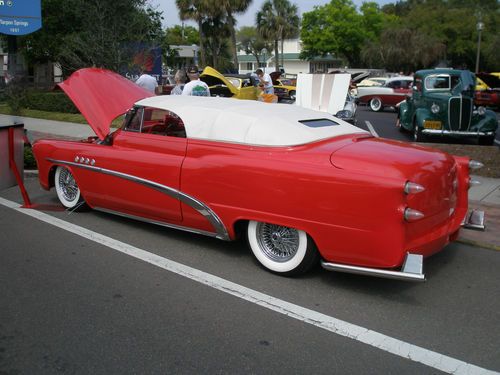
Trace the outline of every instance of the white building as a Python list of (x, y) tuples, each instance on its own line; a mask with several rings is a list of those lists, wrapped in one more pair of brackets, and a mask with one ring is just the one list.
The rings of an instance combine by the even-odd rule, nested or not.
[[(310, 61), (306, 60), (302, 60), (299, 56), (302, 50), (301, 40), (297, 39), (285, 40), (283, 44), (283, 64), (280, 63), (280, 67), (288, 74), (295, 75), (301, 73), (325, 73), (332, 69), (337, 69), (341, 67), (342, 61), (330, 55), (323, 57), (317, 57)], [(275, 64), (274, 51), (264, 51), (259, 57), (262, 66), (257, 66), (257, 61), (254, 55), (248, 55), (241, 50), (238, 55), (239, 70), (240, 74), (244, 74), (253, 72), (258, 68), (264, 68), (271, 72), (275, 70)], [(280, 54), (279, 59), (281, 59), (281, 42), (280, 45)]]

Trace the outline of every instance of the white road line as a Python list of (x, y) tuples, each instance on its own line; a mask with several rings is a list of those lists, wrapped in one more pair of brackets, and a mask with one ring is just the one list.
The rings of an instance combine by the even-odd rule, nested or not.
[(19, 204), (0, 198), (0, 204), (47, 223), (108, 247), (166, 270), (185, 277), (218, 290), (314, 326), (357, 341), (410, 360), (452, 374), (500, 374), (477, 366), (385, 335), (294, 304), (265, 294), (188, 266), (184, 265), (87, 229), (51, 216), (39, 211), (21, 208)]
[(372, 125), (369, 121), (365, 121), (366, 125), (368, 128), (371, 134), (375, 137), (379, 137), (378, 133), (377, 133)]

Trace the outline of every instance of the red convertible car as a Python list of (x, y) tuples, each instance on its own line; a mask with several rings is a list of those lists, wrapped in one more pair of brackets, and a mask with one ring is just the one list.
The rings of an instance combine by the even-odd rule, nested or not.
[[(91, 68), (78, 71), (60, 85), (87, 119), (97, 136), (82, 141), (38, 140), (33, 147), (39, 169), (40, 184), (46, 189), (54, 187), (62, 204), (71, 210), (84, 203), (94, 209), (227, 240), (245, 236), (254, 255), (265, 268), (278, 274), (291, 275), (306, 271), (318, 261), (327, 269), (408, 280), (424, 281), (423, 258), (434, 254), (456, 238), (462, 226), (481, 228), (483, 215), (478, 210), (468, 214), (467, 194), (470, 184), (469, 169), (480, 164), (463, 157), (455, 157), (436, 150), (373, 137), (368, 133), (328, 114), (294, 106), (206, 97), (154, 96), (117, 74), (104, 70)], [(122, 128), (110, 133), (110, 121), (127, 111)]]

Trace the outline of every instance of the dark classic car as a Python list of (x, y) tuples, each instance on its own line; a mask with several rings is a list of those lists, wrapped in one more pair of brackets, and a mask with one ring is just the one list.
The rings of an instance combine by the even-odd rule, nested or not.
[(402, 131), (406, 130), (413, 132), (415, 142), (421, 141), (427, 136), (476, 137), (479, 144), (493, 144), (498, 125), (495, 113), (481, 106), (476, 108), (474, 102), (475, 76), (467, 70), (441, 69), (416, 71), (412, 89), (412, 95), (399, 104), (398, 125)]
[[(96, 136), (80, 141), (45, 139), (34, 142), (33, 151), (37, 161), (41, 186), (46, 189), (54, 187), (61, 204), (72, 211), (85, 204), (94, 209), (224, 240), (247, 239), (250, 249), (262, 266), (277, 274), (290, 275), (304, 272), (319, 262), (326, 269), (423, 282), (423, 258), (432, 255), (457, 238), (461, 227), (483, 228), (482, 211), (468, 212), (468, 189), (472, 185), (469, 170), (481, 165), (464, 157), (453, 156), (436, 150), (378, 138), (327, 113), (289, 105), (271, 105), (250, 100), (234, 100), (225, 98), (163, 95), (156, 96), (115, 73), (97, 68), (88, 68), (76, 72), (60, 85), (95, 130)], [(110, 132), (111, 120), (127, 112), (122, 129)]]

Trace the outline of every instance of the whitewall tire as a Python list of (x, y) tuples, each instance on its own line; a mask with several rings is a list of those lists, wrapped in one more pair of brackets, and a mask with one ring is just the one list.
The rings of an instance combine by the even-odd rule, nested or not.
[(273, 272), (284, 275), (297, 275), (305, 272), (313, 266), (318, 261), (318, 254), (313, 242), (304, 231), (288, 227), (254, 221), (250, 221), (248, 225), (247, 236), (249, 245), (254, 255), (261, 264), (267, 269)]
[(383, 108), (381, 99), (377, 97), (375, 97), (370, 100), (369, 104), (372, 111), (377, 112), (381, 111), (382, 109)]
[(72, 209), (82, 206), (84, 201), (79, 188), (71, 172), (68, 168), (62, 166), (58, 166), (55, 173), (55, 180), (54, 182), (58, 198), (65, 208)]

